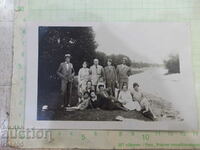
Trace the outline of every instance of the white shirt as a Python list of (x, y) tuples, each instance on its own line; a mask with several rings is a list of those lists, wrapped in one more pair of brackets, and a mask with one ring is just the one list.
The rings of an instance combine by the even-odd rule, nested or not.
[(69, 63), (65, 63), (66, 65), (67, 71), (69, 68)]

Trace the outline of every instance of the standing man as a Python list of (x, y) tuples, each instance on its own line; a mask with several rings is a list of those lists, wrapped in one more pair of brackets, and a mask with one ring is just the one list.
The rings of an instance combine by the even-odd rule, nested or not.
[(104, 80), (104, 71), (102, 66), (100, 65), (99, 64), (99, 60), (98, 59), (94, 59), (94, 63), (90, 68), (90, 72), (92, 83), (92, 84), (95, 88), (95, 92), (97, 89), (97, 85), (99, 81), (100, 78), (103, 78)]
[(112, 66), (112, 59), (108, 59), (107, 61), (107, 65), (104, 69), (105, 77), (106, 84), (106, 88), (112, 89), (111, 90), (111, 95), (114, 96), (115, 96), (115, 85), (117, 82), (117, 77), (116, 70), (114, 66)]
[(65, 57), (65, 62), (62, 62), (59, 67), (57, 71), (57, 75), (61, 78), (61, 95), (63, 96), (63, 100), (64, 102), (62, 106), (67, 107), (67, 106), (70, 107), (71, 103), (72, 86), (72, 85), (74, 78), (75, 71), (74, 70), (72, 63), (70, 63), (71, 56), (70, 54), (66, 54)]
[(131, 74), (131, 68), (126, 65), (127, 61), (127, 57), (123, 57), (122, 62), (122, 64), (118, 65), (116, 70), (117, 74), (117, 77), (119, 85), (120, 91), (122, 88), (123, 83), (126, 83), (128, 86), (128, 78)]

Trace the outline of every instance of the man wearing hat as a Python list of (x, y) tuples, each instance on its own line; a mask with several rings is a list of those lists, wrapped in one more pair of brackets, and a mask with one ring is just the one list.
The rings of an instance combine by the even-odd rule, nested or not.
[(104, 79), (104, 71), (102, 66), (100, 65), (99, 64), (99, 60), (98, 59), (94, 59), (94, 63), (90, 68), (90, 72), (92, 83), (95, 88), (95, 92), (97, 89), (97, 85), (98, 83), (100, 78), (103, 79)]
[(106, 84), (106, 88), (109, 88), (111, 91), (111, 95), (114, 96), (115, 96), (115, 86), (117, 82), (117, 76), (115, 67), (112, 65), (112, 59), (108, 59), (107, 61), (107, 65), (104, 69), (105, 77)]
[(131, 74), (131, 68), (126, 65), (128, 59), (126, 58), (128, 57), (123, 57), (122, 62), (122, 64), (118, 65), (116, 70), (117, 74), (117, 77), (119, 85), (120, 91), (122, 88), (123, 83), (126, 83), (128, 86), (128, 78)]
[(61, 95), (63, 96), (64, 104), (63, 102), (64, 107), (70, 106), (71, 102), (71, 101), (70, 97), (71, 99), (72, 89), (72, 85), (74, 78), (75, 71), (74, 70), (73, 65), (74, 64), (70, 63), (71, 56), (70, 54), (66, 54), (65, 57), (65, 62), (62, 62), (59, 67), (57, 71), (57, 75), (61, 78)]

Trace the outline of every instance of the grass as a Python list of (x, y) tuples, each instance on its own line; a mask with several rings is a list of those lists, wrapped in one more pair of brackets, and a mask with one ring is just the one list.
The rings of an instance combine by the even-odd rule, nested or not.
[(58, 110), (54, 111), (51, 110), (46, 112), (40, 112), (40, 119), (43, 120), (62, 120), (81, 121), (116, 121), (115, 117), (116, 118), (118, 116), (122, 116), (126, 118), (132, 118), (140, 120), (149, 121), (151, 121), (151, 119), (147, 117), (146, 117), (140, 112), (135, 111), (131, 111), (115, 110), (109, 111), (111, 110), (106, 110), (90, 109), (86, 109), (88, 110), (70, 111), (66, 111), (68, 112)]
[[(101, 110), (95, 109), (80, 110), (74, 111), (67, 111), (67, 112), (63, 109), (60, 108), (60, 103), (61, 105), (62, 100), (59, 96), (58, 92), (51, 92), (46, 98), (42, 98), (47, 102), (41, 101), (40, 102), (38, 106), (38, 120), (61, 120), (82, 121), (115, 121), (117, 116), (121, 116), (125, 118), (129, 118), (146, 121), (150, 121), (152, 120), (150, 115), (145, 115), (140, 112), (134, 111), (113, 110), (105, 110), (99, 109)], [(173, 109), (170, 103), (159, 97), (157, 97), (151, 94), (146, 94), (147, 96), (151, 101), (151, 105), (154, 112), (158, 119), (163, 120), (163, 116), (167, 120), (173, 120), (177, 119), (177, 118), (181, 120), (182, 119), (178, 117), (178, 112)], [(43, 104), (44, 105), (48, 105), (49, 109), (50, 110), (43, 112), (42, 110), (41, 112)]]

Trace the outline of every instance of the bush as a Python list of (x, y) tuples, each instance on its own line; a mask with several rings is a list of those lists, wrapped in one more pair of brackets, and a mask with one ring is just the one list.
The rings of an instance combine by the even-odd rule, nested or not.
[(164, 66), (165, 64), (166, 69), (168, 69), (168, 73), (170, 74), (171, 73), (180, 73), (180, 65), (179, 58), (178, 54), (174, 55), (170, 55), (168, 59), (164, 61)]

